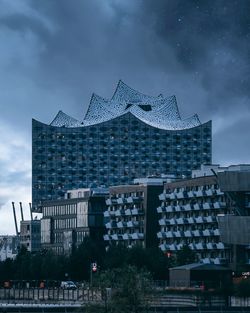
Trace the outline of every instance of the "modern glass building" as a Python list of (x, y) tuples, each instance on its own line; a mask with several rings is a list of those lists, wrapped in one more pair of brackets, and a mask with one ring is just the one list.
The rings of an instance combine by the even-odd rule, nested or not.
[(201, 164), (211, 163), (211, 121), (202, 124), (197, 115), (182, 120), (179, 112), (175, 96), (167, 97), (160, 95), (156, 97), (148, 96), (134, 90), (120, 80), (111, 99), (107, 100), (93, 94), (86, 115), (82, 121), (73, 118), (60, 111), (49, 126), (36, 120), (32, 120), (32, 191), (33, 207), (45, 201), (63, 198), (65, 191), (70, 189), (91, 187), (104, 185), (108, 186), (132, 183), (134, 178), (143, 177), (150, 175), (173, 174), (179, 177), (185, 176), (189, 177), (192, 169), (199, 168)]

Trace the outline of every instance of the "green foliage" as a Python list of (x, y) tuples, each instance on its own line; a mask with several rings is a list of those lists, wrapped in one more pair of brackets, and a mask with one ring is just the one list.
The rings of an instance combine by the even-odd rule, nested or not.
[(107, 292), (108, 287), (110, 291), (110, 297), (107, 296), (105, 306), (108, 312), (119, 313), (123, 313), (138, 312), (142, 309), (147, 307), (147, 300), (149, 300), (152, 293), (151, 284), (152, 278), (149, 272), (138, 268), (134, 266), (128, 266), (123, 267), (105, 271), (98, 274), (99, 284), (104, 292)]
[(187, 264), (190, 264), (196, 262), (196, 255), (194, 251), (190, 249), (188, 245), (184, 245), (178, 252), (177, 250), (176, 257), (176, 265), (179, 266)]
[[(168, 277), (168, 268), (173, 266), (173, 258), (169, 258), (163, 254), (161, 250), (157, 248), (153, 248), (145, 249), (140, 246), (136, 246), (129, 248), (120, 245), (116, 246), (112, 246), (106, 251), (102, 245), (86, 238), (80, 246), (74, 250), (70, 256), (56, 255), (51, 251), (43, 250), (35, 254), (28, 252), (26, 248), (22, 247), (14, 261), (8, 259), (4, 262), (0, 262), (0, 280), (65, 280), (65, 272), (68, 278), (76, 281), (89, 280), (90, 272), (90, 266), (91, 262), (97, 262), (99, 270), (112, 270), (122, 268), (128, 265), (150, 272), (153, 278), (157, 280), (166, 280)], [(95, 280), (96, 273), (93, 277)]]

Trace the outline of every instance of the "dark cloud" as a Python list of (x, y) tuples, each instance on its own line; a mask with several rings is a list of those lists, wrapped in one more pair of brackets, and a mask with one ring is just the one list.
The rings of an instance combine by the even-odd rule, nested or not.
[(218, 163), (247, 162), (250, 154), (248, 122), (250, 117), (250, 67), (249, 63), (250, 47), (250, 1), (246, 0), (233, 1), (223, 0), (125, 0), (76, 0), (72, 1), (64, 0), (30, 0), (16, 1), (0, 0), (0, 42), (5, 43), (0, 46), (0, 97), (1, 117), (12, 129), (31, 141), (31, 117), (49, 123), (60, 109), (77, 118), (83, 117), (93, 91), (105, 97), (111, 97), (118, 80), (122, 79), (131, 86), (147, 94), (154, 95), (161, 93), (167, 95), (176, 94), (183, 117), (198, 113), (202, 121), (213, 119), (214, 135), (214, 161)]

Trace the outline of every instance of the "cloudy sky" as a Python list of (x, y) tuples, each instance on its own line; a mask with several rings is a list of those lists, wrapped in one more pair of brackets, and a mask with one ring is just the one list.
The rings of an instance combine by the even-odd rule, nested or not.
[(11, 206), (11, 201), (22, 201), (25, 208), (25, 215), (28, 219), (28, 204), (31, 200), (31, 119), (35, 118), (49, 124), (60, 109), (79, 120), (83, 117), (93, 91), (107, 98), (111, 96), (119, 79), (141, 92), (151, 95), (176, 95), (182, 116), (187, 117), (197, 112), (202, 122), (213, 119), (213, 162), (223, 165), (242, 163), (250, 163), (250, 46), (250, 1), (238, 0), (81, 0), (0, 0), (0, 169), (0, 234), (14, 233), (14, 225)]

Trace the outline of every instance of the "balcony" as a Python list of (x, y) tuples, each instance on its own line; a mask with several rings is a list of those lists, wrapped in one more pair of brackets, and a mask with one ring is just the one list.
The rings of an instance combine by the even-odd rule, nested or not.
[(206, 195), (208, 196), (212, 196), (213, 194), (213, 190), (212, 189), (209, 189), (205, 190)]
[(224, 191), (223, 193), (220, 189), (217, 189), (216, 192), (217, 195), (224, 195)]
[(181, 250), (183, 246), (183, 244), (177, 244), (176, 248), (178, 249), (176, 250)]
[(137, 208), (135, 208), (131, 210), (131, 214), (134, 215), (138, 215), (139, 213)]
[(109, 241), (110, 240), (110, 236), (106, 234), (103, 236), (104, 241)]
[(120, 211), (119, 209), (115, 211), (115, 216), (117, 216), (117, 217), (122, 215), (121, 209)]
[(201, 209), (200, 204), (197, 203), (193, 205), (195, 211), (196, 210), (200, 210)]
[(202, 231), (203, 236), (211, 236), (211, 231), (207, 229), (206, 229)]
[(160, 227), (161, 226), (165, 226), (166, 224), (166, 220), (164, 219), (160, 219), (159, 222)]
[(177, 194), (176, 193), (177, 199), (181, 199), (186, 197), (186, 193), (184, 192), (179, 192)]
[(207, 248), (207, 249), (211, 250), (215, 248), (215, 244), (210, 242), (206, 244)]
[(169, 197), (171, 200), (175, 200), (176, 198), (176, 194), (175, 193), (171, 193), (169, 196)]
[(121, 197), (117, 199), (117, 204), (123, 204), (124, 202), (124, 198), (121, 198)]
[(195, 222), (198, 223), (204, 223), (203, 217), (201, 216), (197, 216), (199, 217), (195, 217)]
[(192, 209), (190, 204), (186, 204), (185, 206), (184, 204), (184, 210), (187, 211), (191, 211)]
[(200, 190), (196, 191), (196, 197), (203, 197), (205, 194), (203, 190)]
[(220, 236), (220, 232), (219, 229), (215, 229), (213, 232), (214, 236)]
[(173, 238), (174, 236), (173, 232), (171, 231), (167, 231), (166, 233), (166, 237), (169, 238)]
[(166, 207), (166, 212), (170, 212), (168, 213), (173, 212), (173, 206), (170, 205)]
[(205, 221), (208, 223), (217, 222), (217, 218), (214, 216), (207, 216), (206, 218), (205, 216)]
[(203, 203), (203, 209), (208, 210), (211, 208), (210, 205), (210, 203), (206, 202), (207, 203)]
[(172, 225), (176, 225), (176, 220), (174, 218), (170, 218), (172, 219), (169, 219), (169, 224)]
[(158, 232), (157, 234), (157, 238), (162, 239), (163, 237), (163, 233), (162, 232)]
[(111, 199), (107, 199), (106, 201), (106, 205), (112, 205), (112, 203)]
[(187, 222), (190, 224), (194, 224), (195, 222), (194, 218), (193, 217), (189, 217), (188, 219), (187, 217)]
[(199, 243), (195, 244), (196, 249), (199, 250), (203, 250), (204, 248), (204, 244), (202, 243)]
[(177, 218), (176, 221), (176, 223), (180, 225), (184, 224), (184, 219), (182, 218)]
[(131, 239), (131, 235), (126, 233), (122, 235), (123, 240), (127, 240)]
[(191, 231), (193, 232), (193, 236), (198, 237), (202, 236), (201, 235), (201, 234), (200, 230), (193, 230), (195, 231)]
[(175, 207), (175, 211), (178, 212), (179, 212), (183, 209), (182, 208), (180, 205), (176, 205)]
[(105, 226), (107, 229), (111, 229), (112, 227), (112, 226), (111, 222), (107, 222), (109, 223), (105, 224)]
[(112, 236), (111, 234), (111, 239), (114, 240), (118, 240), (118, 234), (113, 234)]
[(173, 232), (175, 237), (180, 238), (182, 236), (180, 231), (175, 231)]
[(132, 235), (132, 239), (136, 240), (141, 239), (139, 240), (144, 239), (144, 234), (142, 233), (132, 233), (131, 237)]
[(218, 243), (216, 243), (216, 245), (217, 249), (225, 249), (225, 247), (224, 243), (220, 242)]
[(213, 203), (214, 208), (216, 209), (225, 208), (226, 206), (226, 202), (220, 202), (216, 201), (218, 202)]
[(189, 198), (191, 198), (195, 197), (195, 195), (194, 191), (189, 191), (187, 194)]
[(162, 213), (163, 212), (163, 208), (161, 207), (157, 207), (157, 213)]
[(159, 247), (163, 252), (167, 250), (168, 248), (169, 247), (165, 244), (161, 244)]
[(176, 251), (176, 247), (175, 244), (171, 244), (170, 246), (169, 244), (169, 250), (172, 251)]
[(108, 211), (104, 211), (104, 217), (109, 217), (110, 216), (110, 212)]
[(187, 237), (192, 237), (192, 234), (190, 230), (186, 230), (188, 231), (184, 231), (184, 236)]
[(162, 201), (166, 200), (166, 193), (163, 193), (159, 195), (159, 200)]
[(127, 223), (127, 227), (133, 227), (134, 225), (133, 226), (133, 221), (128, 221)]
[(126, 222), (121, 221), (117, 223), (117, 227), (120, 228), (126, 227)]
[(125, 212), (126, 217), (127, 216), (131, 215), (131, 210), (130, 209), (126, 209)]
[(196, 248), (195, 249), (195, 244), (193, 243), (191, 243), (188, 245), (191, 250), (195, 250)]
[(133, 198), (131, 197), (129, 197), (126, 199), (128, 203), (133, 203)]
[(220, 209), (220, 203), (218, 202), (214, 202), (213, 205), (214, 208), (216, 209)]

